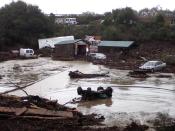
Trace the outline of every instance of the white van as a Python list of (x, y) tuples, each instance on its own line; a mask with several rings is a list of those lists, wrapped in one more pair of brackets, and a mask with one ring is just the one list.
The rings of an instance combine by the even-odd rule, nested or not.
[(33, 57), (34, 55), (34, 50), (29, 48), (27, 49), (21, 48), (20, 51), (19, 55), (20, 53), (20, 57), (29, 58)]

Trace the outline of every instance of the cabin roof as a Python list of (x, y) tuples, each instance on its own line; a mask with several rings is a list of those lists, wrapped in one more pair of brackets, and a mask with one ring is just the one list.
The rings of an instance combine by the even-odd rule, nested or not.
[(101, 43), (97, 46), (110, 47), (115, 47), (124, 48), (128, 48), (135, 42), (133, 41), (101, 41)]

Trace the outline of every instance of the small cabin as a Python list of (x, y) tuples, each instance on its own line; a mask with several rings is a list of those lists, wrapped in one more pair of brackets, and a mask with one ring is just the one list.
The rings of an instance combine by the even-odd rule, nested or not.
[(134, 47), (135, 43), (134, 45), (134, 41), (101, 41), (99, 45), (98, 46), (98, 52), (106, 54), (114, 54), (122, 51), (125, 52), (126, 52), (133, 47)]
[(80, 39), (77, 40), (73, 40), (58, 42), (60, 43), (55, 44), (55, 48), (52, 55), (53, 57), (53, 59), (70, 60), (71, 60), (75, 58), (76, 57), (82, 57), (86, 56), (89, 50), (89, 45), (87, 43)]

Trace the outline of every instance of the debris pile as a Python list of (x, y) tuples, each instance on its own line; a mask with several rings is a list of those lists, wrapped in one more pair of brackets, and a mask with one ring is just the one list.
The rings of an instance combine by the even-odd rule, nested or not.
[(166, 74), (161, 74), (156, 76), (158, 78), (172, 78), (172, 75)]
[(1, 61), (5, 61), (11, 59), (13, 58), (11, 57), (9, 52), (0, 52), (0, 63)]
[(132, 70), (134, 71), (130, 71), (128, 74), (128, 76), (136, 78), (145, 78), (150, 77), (147, 73), (147, 71), (143, 70)]
[(81, 128), (84, 126), (96, 125), (100, 125), (101, 120), (97, 118), (96, 119), (94, 114), (90, 115), (84, 115), (78, 111), (74, 108), (70, 108), (63, 105), (58, 104), (56, 100), (50, 100), (36, 96), (29, 95), (25, 97), (21, 97), (5, 95), (0, 95), (0, 118), (1, 124), (0, 128), (4, 130), (10, 129), (23, 130), (25, 129), (30, 130), (43, 129), (47, 130), (54, 129), (62, 129)]
[(108, 73), (95, 74), (85, 74), (77, 70), (78, 71), (70, 71), (69, 74), (70, 78), (88, 78), (101, 77), (108, 77), (108, 74), (107, 76)]

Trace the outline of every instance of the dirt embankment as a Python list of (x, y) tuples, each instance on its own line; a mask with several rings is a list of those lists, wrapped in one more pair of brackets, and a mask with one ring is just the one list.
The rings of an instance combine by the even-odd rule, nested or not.
[(122, 54), (116, 58), (116, 56), (114, 55), (107, 55), (107, 60), (105, 61), (95, 61), (92, 63), (97, 64), (101, 64), (114, 68), (125, 70), (131, 70), (136, 69), (147, 60), (159, 60), (163, 61), (167, 63), (167, 68), (161, 72), (171, 73), (175, 73), (175, 68), (174, 63), (175, 65), (175, 60), (173, 61), (172, 59), (171, 64), (169, 64), (166, 58), (168, 57), (166, 56), (175, 56), (175, 43), (167, 41), (153, 41), (151, 42), (138, 42), (136, 47), (133, 48), (128, 51), (128, 53)]

